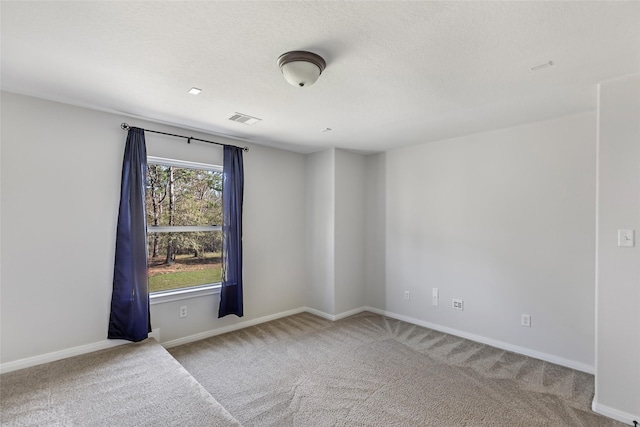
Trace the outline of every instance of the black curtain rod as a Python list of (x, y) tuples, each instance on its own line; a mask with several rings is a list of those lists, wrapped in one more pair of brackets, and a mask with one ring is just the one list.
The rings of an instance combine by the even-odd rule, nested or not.
[[(198, 138), (190, 137), (174, 134), (158, 131), (146, 129), (142, 129), (146, 132), (149, 132), (166, 135), (180, 138), (187, 139), (187, 143), (190, 144), (192, 140), (209, 143), (223, 146), (228, 145), (232, 144), (225, 144), (217, 142), (200, 139)], [(126, 123), (122, 123), (120, 127), (124, 130), (128, 130), (132, 127)], [(250, 148), (246, 147), (241, 147), (235, 146), (244, 150), (242, 151), (248, 152)]]

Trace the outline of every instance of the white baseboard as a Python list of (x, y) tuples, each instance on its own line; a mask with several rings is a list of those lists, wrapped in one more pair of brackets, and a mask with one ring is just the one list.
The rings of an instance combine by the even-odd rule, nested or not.
[[(335, 315), (330, 314), (308, 307), (302, 307), (242, 322), (165, 342), (160, 342), (160, 330), (155, 330), (149, 335), (158, 341), (166, 348), (170, 348), (255, 325), (300, 313), (307, 312), (332, 321), (339, 320), (362, 312), (367, 311), (464, 338), (552, 363), (591, 374), (595, 373), (593, 366), (588, 365), (533, 350), (435, 324), (373, 307), (365, 306)], [(8, 372), (108, 348), (128, 343), (128, 341), (118, 340), (106, 340), (94, 343), (54, 352), (6, 363), (0, 364), (0, 373)]]
[(304, 307), (304, 311), (317, 316), (328, 320), (335, 321), (335, 316), (318, 310), (313, 308), (308, 307)]
[[(49, 353), (0, 364), (0, 374), (34, 366), (101, 350), (129, 343), (129, 341), (121, 340), (103, 340), (103, 341), (71, 348)], [(170, 348), (240, 329), (274, 320), (307, 311), (307, 307), (301, 307), (296, 309), (290, 310), (227, 326), (165, 342), (161, 342), (160, 333), (160, 329), (155, 330), (148, 336), (153, 338), (166, 348)], [(317, 311), (312, 313), (326, 318), (327, 314)]]
[(353, 315), (358, 314), (366, 310), (366, 307), (361, 307), (341, 313), (336, 315), (332, 315), (310, 307), (304, 307), (304, 311), (329, 320), (334, 321), (342, 319)]
[(286, 311), (243, 322), (241, 322), (225, 327), (218, 328), (192, 335), (161, 343), (166, 348), (170, 348), (189, 343), (215, 336), (252, 326), (303, 312), (307, 312), (326, 319), (333, 321), (339, 320), (365, 311), (365, 307), (362, 307), (336, 315), (332, 315), (309, 307), (303, 307)]
[(285, 317), (300, 313), (305, 311), (304, 307), (286, 311), (250, 320), (237, 323), (224, 327), (218, 328), (192, 335), (161, 343), (165, 348), (169, 348), (193, 342), (214, 336), (219, 335), (259, 324)]
[(614, 419), (618, 421), (629, 425), (633, 425), (634, 421), (640, 422), (640, 415), (634, 415), (597, 403), (595, 398), (592, 403), (592, 410), (597, 413), (610, 418)]
[[(105, 339), (105, 340), (49, 353), (0, 364), (0, 374), (34, 366), (59, 360), (80, 355), (110, 348), (130, 343), (130, 341), (124, 340)], [(160, 341), (160, 329), (156, 329), (149, 333), (149, 337)]]
[(148, 336), (149, 338), (153, 338), (157, 341), (160, 342), (160, 328), (153, 330), (152, 331)]
[(365, 307), (362, 307), (344, 312), (334, 316), (336, 321), (347, 317), (348, 317), (367, 311)]
[(432, 323), (379, 309), (372, 307), (364, 307), (363, 310), (386, 316), (392, 318), (432, 329), (452, 335), (467, 339), (489, 345), (498, 348), (527, 356), (587, 373), (594, 374), (595, 371), (593, 366), (541, 352), (503, 342), (489, 338)]
[(121, 340), (105, 340), (93, 343), (62, 350), (22, 359), (10, 362), (0, 364), (0, 373), (9, 372), (59, 360), (88, 353), (113, 347), (129, 343), (129, 341)]
[(552, 355), (477, 335), (432, 323), (367, 306), (363, 306), (337, 315), (332, 315), (310, 307), (304, 307), (236, 324), (226, 327), (208, 331), (164, 343), (162, 345), (168, 348), (188, 343), (262, 323), (303, 312), (307, 312), (328, 320), (335, 321), (363, 312), (368, 311), (413, 324), (436, 330), (445, 333), (485, 344), (498, 348), (584, 372), (594, 375), (594, 367), (589, 365)]

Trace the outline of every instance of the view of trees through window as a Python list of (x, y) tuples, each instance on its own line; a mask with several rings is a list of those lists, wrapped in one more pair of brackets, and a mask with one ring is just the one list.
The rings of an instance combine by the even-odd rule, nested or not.
[(220, 282), (222, 241), (220, 226), (222, 222), (222, 172), (215, 170), (198, 169), (151, 163), (147, 164), (146, 210), (148, 233), (148, 258), (149, 292), (156, 292)]

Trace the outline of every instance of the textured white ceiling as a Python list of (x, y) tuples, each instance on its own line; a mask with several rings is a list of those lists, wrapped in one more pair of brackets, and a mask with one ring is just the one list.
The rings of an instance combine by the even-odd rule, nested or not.
[[(4, 90), (132, 115), (304, 152), (333, 147), (372, 152), (595, 109), (596, 82), (640, 71), (640, 2), (603, 1), (529, 2), (386, 2), (271, 1), (101, 2), (1, 1), (1, 85)], [(327, 68), (315, 85), (300, 89), (287, 84), (276, 64), (277, 57), (288, 50), (310, 50), (326, 58)], [(258, 125), (249, 126), (227, 120), (236, 111), (263, 119)], [(533, 73), (528, 68), (551, 60), (556, 65)], [(193, 85), (204, 90), (198, 97), (186, 93)], [(319, 132), (328, 126), (332, 132)]]

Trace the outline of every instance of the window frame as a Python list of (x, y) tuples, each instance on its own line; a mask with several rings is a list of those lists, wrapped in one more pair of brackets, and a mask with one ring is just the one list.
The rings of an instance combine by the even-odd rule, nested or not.
[[(151, 292), (148, 293), (151, 305), (167, 302), (180, 300), (208, 295), (220, 294), (221, 282), (205, 284), (163, 291)], [(152, 164), (189, 169), (223, 172), (223, 166), (196, 162), (179, 160), (153, 156), (147, 156), (147, 165)], [(151, 226), (147, 225), (147, 236), (151, 233), (182, 232), (209, 232), (222, 231), (222, 225), (202, 226)]]

